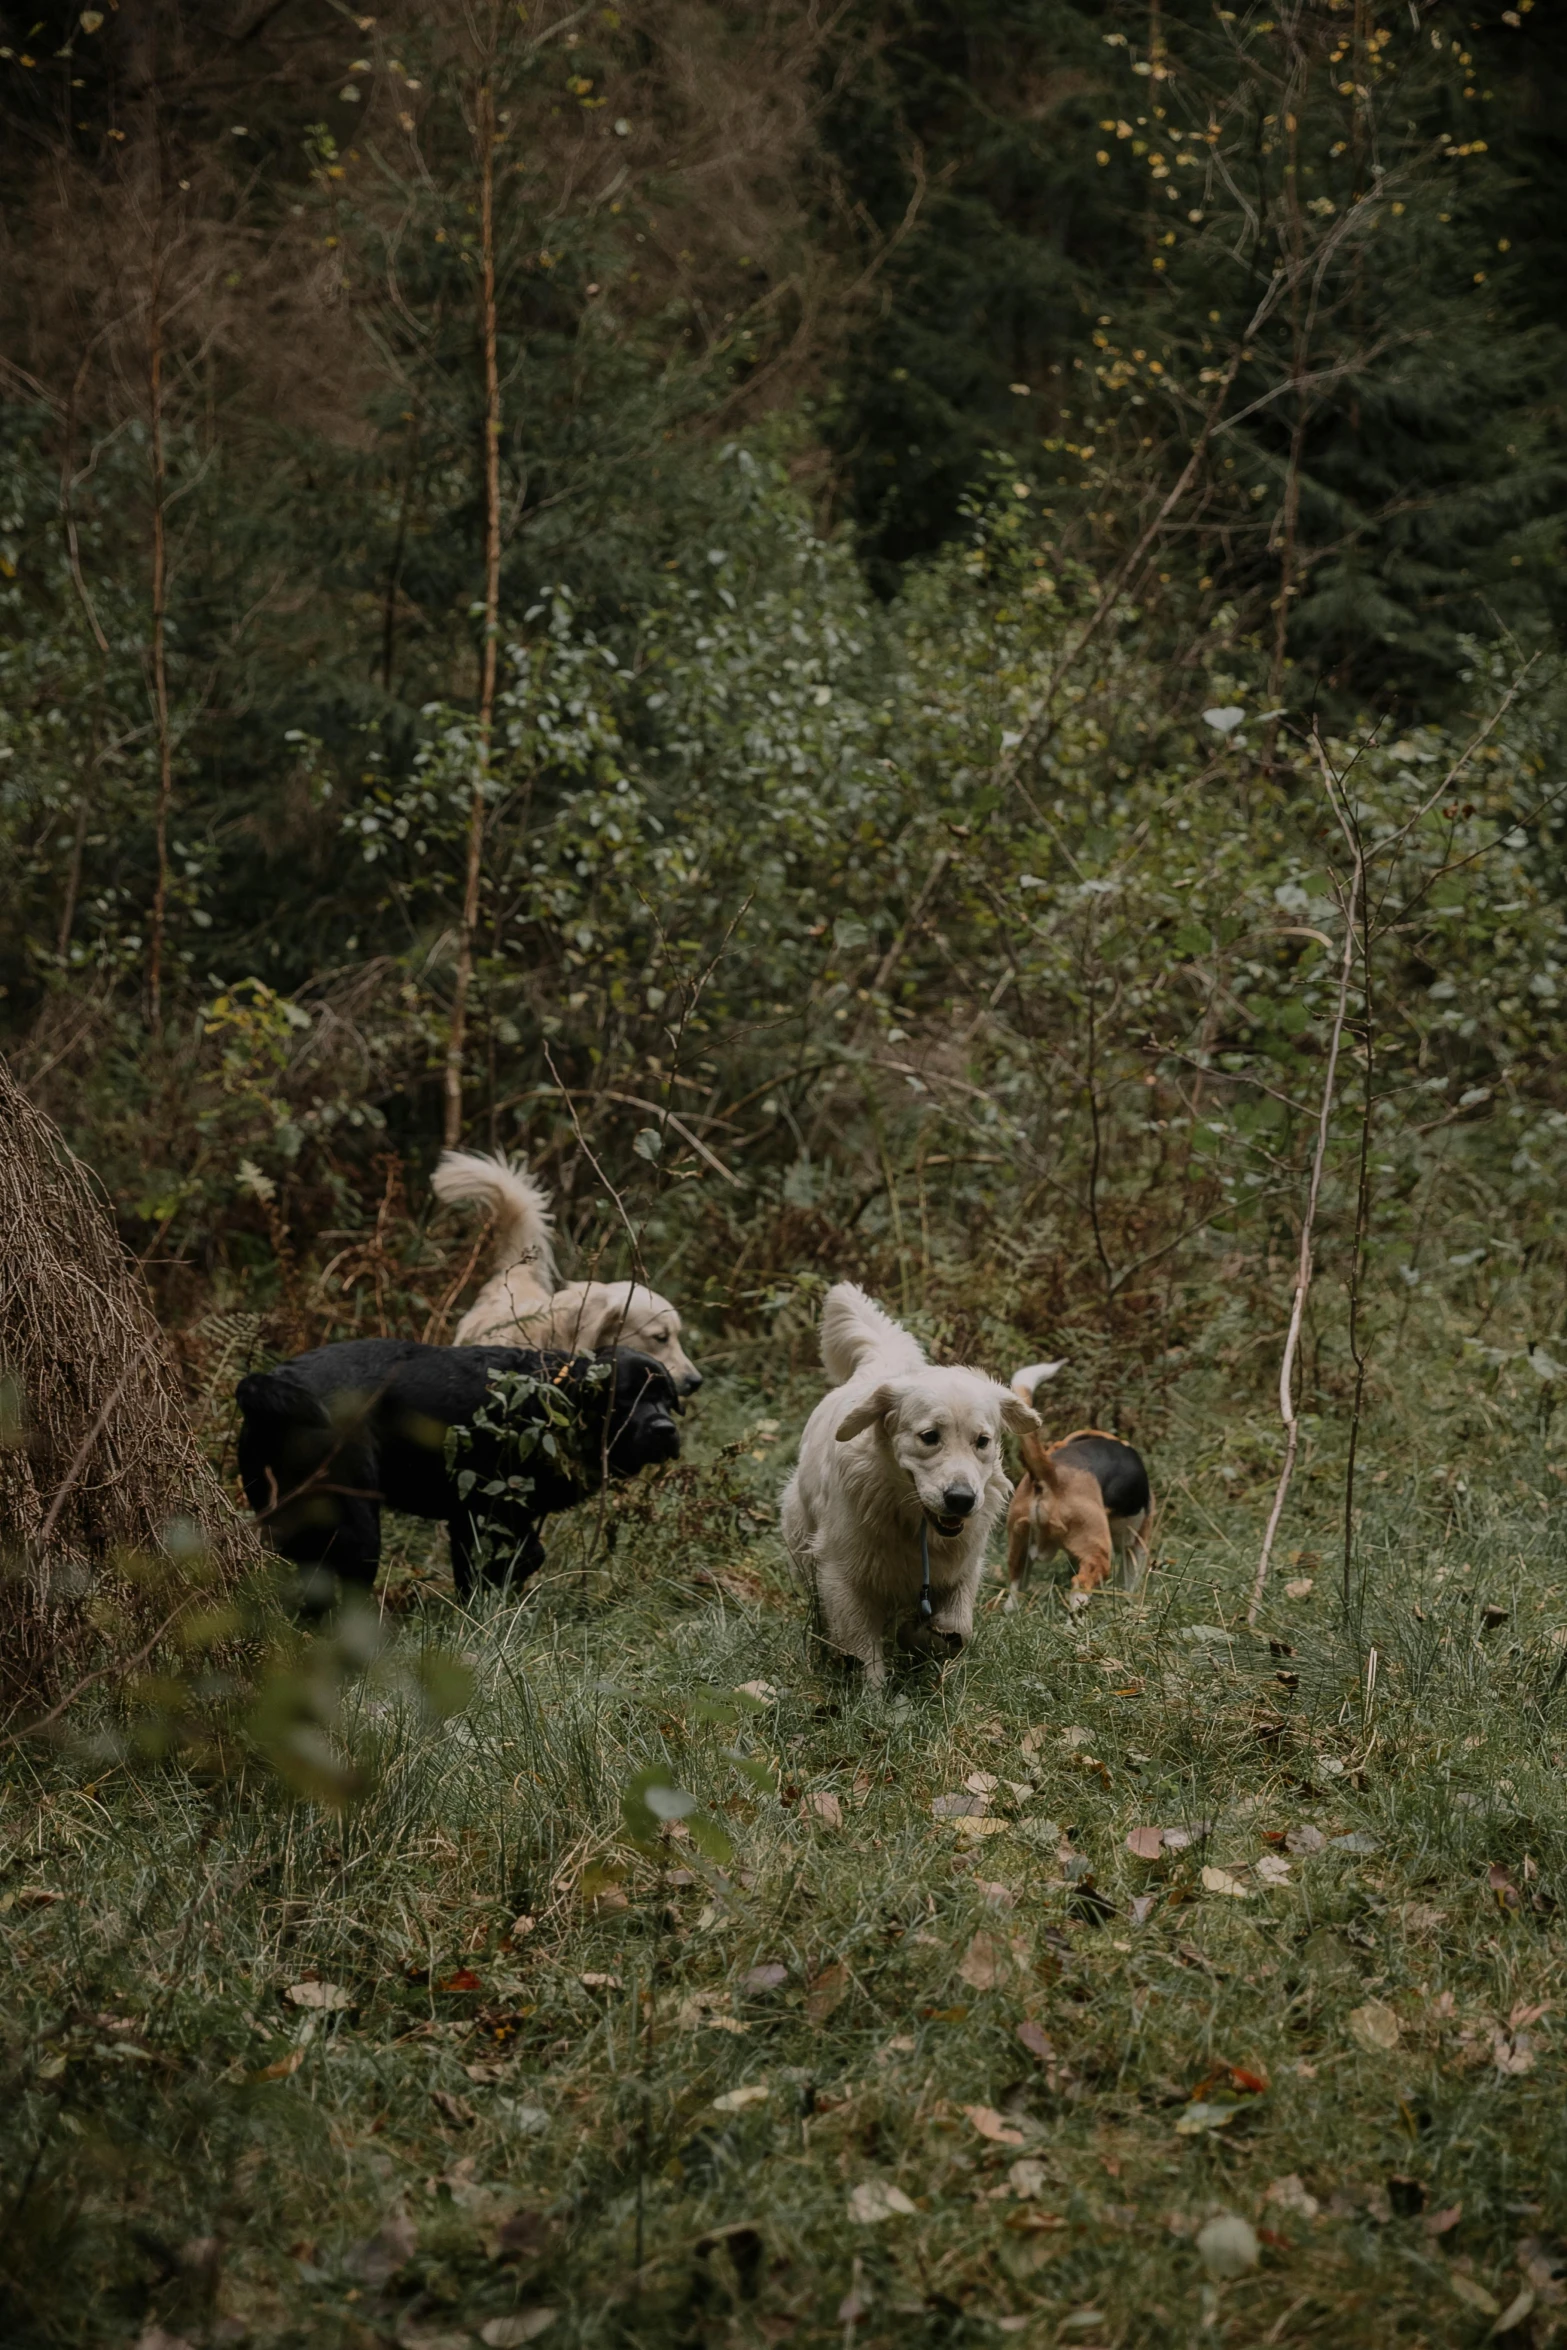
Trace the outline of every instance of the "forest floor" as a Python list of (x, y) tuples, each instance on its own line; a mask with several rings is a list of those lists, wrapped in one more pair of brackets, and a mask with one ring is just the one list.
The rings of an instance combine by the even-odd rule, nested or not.
[[(587, 1514), (556, 1524), (550, 1568), (525, 1603), (460, 1617), (418, 1528), (387, 1579), (396, 1654), (458, 1649), (475, 1677), (466, 1708), (437, 1725), (380, 1666), (354, 1685), (349, 1729), (373, 1783), (340, 1814), (283, 1797), (262, 1772), (216, 1785), (162, 1765), (12, 1764), (10, 1819), (32, 1821), (3, 1874), (12, 2343), (468, 2348), (524, 2344), (1169, 2345), (1546, 2343), (1567, 2321), (1567, 2112), (1559, 2051), (1567, 2012), (1561, 1469), (1537, 1434), (1448, 1465), (1410, 1436), (1362, 1465), (1361, 1588), (1346, 1620), (1334, 1541), (1336, 1476), (1306, 1474), (1290, 1540), (1256, 1635), (1244, 1612), (1269, 1479), (1218, 1473), (1209, 1417), (1177, 1412), (1153, 1465), (1166, 1508), (1150, 1584), (1072, 1614), (1048, 1581), (1010, 1618), (995, 1591), (966, 1658), (869, 1694), (818, 1662), (776, 1541), (774, 1502), (814, 1383), (773, 1393), (710, 1380), (681, 1467), (617, 1500), (612, 1550)], [(679, 1823), (656, 1854), (627, 1840), (623, 1791), (657, 1761), (734, 1843), (719, 1862)]]

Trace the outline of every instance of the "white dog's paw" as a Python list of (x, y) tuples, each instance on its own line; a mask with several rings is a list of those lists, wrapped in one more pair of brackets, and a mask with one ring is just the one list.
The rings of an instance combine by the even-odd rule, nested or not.
[(1009, 1614), (1017, 1613), (1021, 1606), (1021, 1595), (1016, 1589), (1008, 1589), (1003, 1604), (1003, 1612)]
[(939, 1662), (948, 1661), (960, 1653), (965, 1644), (963, 1634), (941, 1629), (916, 1617), (899, 1624), (897, 1635), (898, 1645), (905, 1653)]

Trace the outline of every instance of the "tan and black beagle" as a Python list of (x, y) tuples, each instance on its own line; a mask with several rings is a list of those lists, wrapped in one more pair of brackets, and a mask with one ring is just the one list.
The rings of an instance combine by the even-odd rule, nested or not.
[[(1135, 1589), (1147, 1569), (1153, 1502), (1146, 1466), (1134, 1448), (1104, 1431), (1083, 1428), (1053, 1442), (1029, 1432), (1018, 1440), (1025, 1472), (1018, 1480), (1008, 1511), (1008, 1611), (1017, 1608), (1032, 1563), (1064, 1550), (1076, 1566), (1070, 1590), (1085, 1596), (1106, 1583), (1119, 1565), (1123, 1581)], [(1065, 1366), (1059, 1363), (1028, 1366), (1013, 1375), (1013, 1390), (1031, 1405), (1035, 1387)]]

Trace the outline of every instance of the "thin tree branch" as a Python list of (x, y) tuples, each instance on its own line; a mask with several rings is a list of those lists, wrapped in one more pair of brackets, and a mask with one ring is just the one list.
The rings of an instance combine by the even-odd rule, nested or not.
[[(1286, 1450), (1254, 1578), (1247, 1616), (1248, 1625), (1256, 1624), (1278, 1531), (1293, 1475), (1300, 1431), (1293, 1393), (1294, 1367), (1312, 1275), (1315, 1225), (1330, 1132), (1339, 1056), (1354, 962), (1357, 919), (1365, 867), (1357, 847), (1347, 904), (1339, 986), (1319, 1113), (1318, 1130), (1302, 1227), (1296, 1284), (1279, 1379), (1280, 1413), (1286, 1436)], [(1313, 738), (1325, 777), (1330, 773), (1315, 730)], [(1338, 807), (1329, 788), (1336, 816)]]
[(463, 1065), (468, 1005), (474, 968), (497, 677), (501, 526), (499, 461), (501, 406), (497, 345), (494, 159), (497, 142), (493, 86), (495, 31), (493, 21), (488, 56), (477, 97), (475, 130), (480, 162), (480, 328), (485, 394), (484, 424), (485, 560), (484, 630), (475, 771), (469, 810), (464, 894), (445, 1071), (444, 1143), (454, 1148), (461, 1135)]

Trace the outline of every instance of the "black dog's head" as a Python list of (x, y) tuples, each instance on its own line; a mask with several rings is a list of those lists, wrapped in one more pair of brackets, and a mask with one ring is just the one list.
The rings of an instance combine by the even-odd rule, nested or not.
[(674, 1383), (667, 1368), (652, 1357), (627, 1349), (605, 1350), (599, 1359), (611, 1361), (614, 1374), (608, 1428), (607, 1461), (611, 1474), (630, 1477), (652, 1465), (680, 1457), (681, 1437), (673, 1415), (682, 1409)]

